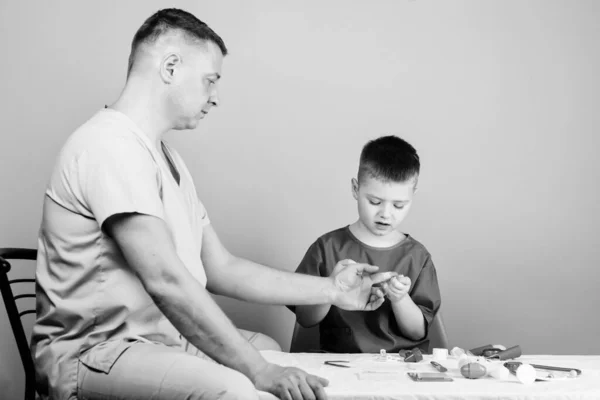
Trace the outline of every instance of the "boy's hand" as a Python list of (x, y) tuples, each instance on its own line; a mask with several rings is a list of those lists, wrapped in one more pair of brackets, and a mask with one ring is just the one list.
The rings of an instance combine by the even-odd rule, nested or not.
[(382, 283), (381, 286), (385, 294), (392, 303), (397, 302), (403, 299), (408, 293), (410, 289), (411, 285), (411, 278), (401, 275), (390, 278), (388, 281)]
[(384, 298), (380, 296), (371, 296), (372, 292), (372, 286), (381, 282), (387, 281), (397, 274), (394, 272), (374, 273), (380, 268), (366, 264), (358, 264), (351, 260), (343, 260), (337, 263), (330, 277), (333, 281), (335, 289), (334, 299), (333, 304), (340, 308), (348, 310), (356, 310), (369, 311), (377, 309), (384, 302)]

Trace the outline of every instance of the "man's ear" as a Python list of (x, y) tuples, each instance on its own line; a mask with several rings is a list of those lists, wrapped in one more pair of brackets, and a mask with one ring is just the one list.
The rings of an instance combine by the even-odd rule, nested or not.
[(356, 199), (354, 200), (358, 200), (358, 191), (359, 187), (358, 182), (356, 178), (352, 178), (351, 183), (351, 188), (353, 196)]
[(170, 84), (174, 80), (174, 76), (175, 76), (181, 64), (182, 58), (178, 53), (168, 53), (164, 58), (161, 64), (160, 73), (162, 79), (164, 83)]

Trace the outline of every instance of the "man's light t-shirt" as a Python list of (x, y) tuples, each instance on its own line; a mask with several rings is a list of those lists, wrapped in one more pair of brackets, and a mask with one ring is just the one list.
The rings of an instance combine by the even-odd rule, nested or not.
[(179, 155), (172, 148), (168, 149), (180, 177), (179, 185), (156, 147), (127, 116), (114, 110), (103, 109), (72, 134), (61, 151), (46, 191), (42, 221), (38, 239), (37, 286), (37, 317), (32, 336), (32, 353), (36, 367), (38, 390), (44, 399), (48, 397), (64, 400), (76, 394), (78, 361), (98, 370), (108, 372), (116, 359), (134, 340), (154, 341), (176, 346), (181, 344), (181, 336), (153, 302), (132, 270), (128, 266), (115, 242), (102, 231), (102, 224), (111, 216), (123, 213), (136, 213), (150, 215), (164, 220), (171, 234), (178, 255), (193, 277), (206, 287), (206, 277), (200, 256), (203, 227), (210, 223), (205, 209), (199, 201), (191, 176)]

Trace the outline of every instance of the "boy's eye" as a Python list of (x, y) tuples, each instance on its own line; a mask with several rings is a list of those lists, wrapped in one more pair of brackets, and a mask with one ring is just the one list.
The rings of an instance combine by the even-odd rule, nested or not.
[(404, 208), (406, 206), (404, 205), (395, 205), (395, 208), (400, 210)]
[(373, 205), (377, 205), (381, 204), (381, 202), (372, 200), (369, 200), (369, 203)]

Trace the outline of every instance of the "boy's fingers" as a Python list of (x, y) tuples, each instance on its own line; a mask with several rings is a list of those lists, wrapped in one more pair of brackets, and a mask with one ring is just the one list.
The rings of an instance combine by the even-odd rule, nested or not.
[(396, 289), (400, 290), (404, 289), (408, 286), (410, 286), (410, 282), (402, 281), (394, 279), (393, 281), (392, 279), (392, 286)]
[(410, 278), (406, 277), (404, 277), (399, 280), (400, 285), (401, 284), (404, 285), (409, 286), (411, 285), (411, 281)]

